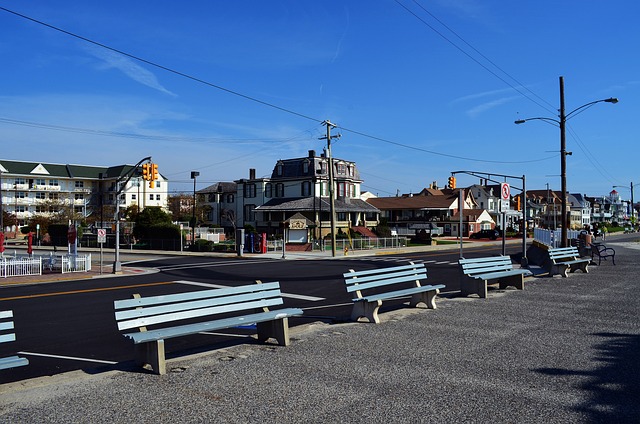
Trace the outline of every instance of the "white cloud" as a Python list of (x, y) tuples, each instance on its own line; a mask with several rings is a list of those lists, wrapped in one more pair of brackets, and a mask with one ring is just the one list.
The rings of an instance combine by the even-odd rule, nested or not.
[(91, 47), (86, 50), (92, 55), (102, 61), (101, 69), (117, 69), (133, 80), (151, 88), (172, 96), (176, 95), (161, 85), (156, 76), (151, 72), (139, 65), (133, 60), (127, 57), (112, 51), (96, 47)]

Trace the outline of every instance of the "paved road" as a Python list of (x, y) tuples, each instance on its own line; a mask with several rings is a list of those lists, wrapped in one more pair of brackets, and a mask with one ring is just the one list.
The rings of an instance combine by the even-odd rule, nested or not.
[(640, 414), (640, 326), (637, 315), (640, 304), (640, 293), (637, 289), (638, 244), (607, 243), (617, 250), (616, 267), (609, 263), (592, 267), (589, 274), (576, 273), (567, 278), (532, 278), (524, 291), (493, 290), (487, 299), (444, 297), (436, 310), (400, 309), (383, 313), (381, 325), (315, 322), (293, 328), (293, 345), (285, 348), (248, 343), (170, 360), (167, 376), (157, 376), (130, 369), (89, 373), (79, 372), (0, 386), (0, 422), (73, 422), (118, 423), (167, 421), (176, 422), (278, 423), (393, 422), (473, 422), (522, 423), (599, 422), (636, 423)]
[[(309, 260), (283, 260), (269, 255), (239, 258), (234, 257), (158, 256), (131, 255), (124, 259), (138, 270), (153, 268), (154, 273), (137, 273), (125, 277), (89, 279), (78, 281), (59, 281), (49, 284), (14, 285), (0, 289), (0, 307), (14, 310), (18, 342), (0, 345), (0, 355), (18, 352), (30, 359), (31, 365), (0, 374), (0, 382), (16, 381), (47, 375), (52, 375), (79, 369), (90, 370), (97, 367), (116, 367), (132, 358), (132, 345), (116, 330), (113, 312), (113, 300), (130, 298), (135, 293), (148, 296), (251, 283), (257, 279), (264, 281), (280, 281), (284, 293), (285, 307), (299, 307), (305, 310), (304, 317), (291, 319), (291, 326), (303, 325), (315, 320), (331, 323), (348, 321), (352, 305), (350, 298), (344, 288), (342, 274), (351, 268), (359, 270), (405, 263), (409, 260), (424, 261), (428, 268), (429, 282), (447, 284), (446, 292), (458, 291), (457, 249), (448, 249), (369, 257), (365, 256), (341, 257), (337, 260), (305, 258)], [(169, 341), (167, 351), (170, 355), (178, 352), (212, 348), (210, 338), (193, 337)], [(498, 249), (494, 243), (469, 249), (468, 254), (483, 255), (495, 254)], [(237, 341), (237, 337), (220, 337), (216, 342), (222, 345)], [(385, 302), (384, 309), (395, 309), (403, 301)], [(38, 276), (24, 281), (38, 281)]]

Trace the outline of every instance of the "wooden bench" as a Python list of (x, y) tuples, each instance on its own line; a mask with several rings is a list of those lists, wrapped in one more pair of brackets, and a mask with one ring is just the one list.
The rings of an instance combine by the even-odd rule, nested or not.
[(612, 258), (613, 265), (615, 265), (615, 249), (607, 247), (603, 244), (599, 243), (591, 243), (591, 249), (592, 261), (594, 260), (594, 256), (598, 258), (598, 265), (600, 265), (602, 258), (606, 261), (608, 257)]
[[(13, 313), (10, 309), (5, 311), (0, 311), (0, 343), (15, 341), (16, 338), (14, 330)], [(10, 356), (8, 357), (0, 358), (0, 369), (7, 369), (21, 366), (25, 366), (29, 364), (28, 359), (17, 356)]]
[(524, 269), (514, 269), (510, 257), (506, 256), (496, 256), (494, 257), (488, 257), (469, 259), (459, 258), (460, 281), (461, 291), (462, 295), (477, 294), (482, 298), (487, 298), (487, 285), (498, 283), (501, 290), (509, 286), (513, 286), (518, 289), (524, 289), (524, 277), (532, 275), (531, 271)]
[(567, 247), (565, 248), (551, 248), (548, 250), (549, 258), (549, 275), (554, 276), (556, 269), (563, 277), (567, 278), (569, 272), (574, 272), (579, 269), (588, 274), (588, 266), (591, 261), (591, 259), (581, 258), (577, 247)]
[[(257, 324), (257, 339), (262, 343), (273, 337), (281, 346), (289, 346), (288, 317), (303, 315), (303, 310), (296, 308), (289, 308), (270, 311), (269, 307), (283, 304), (279, 282), (263, 283), (225, 288), (149, 297), (141, 297), (135, 294), (133, 299), (114, 301), (116, 322), (119, 330), (139, 329), (123, 335), (132, 339), (135, 345), (135, 360), (138, 365), (150, 365), (153, 371), (159, 374), (166, 374), (164, 340), (177, 337), (253, 324)], [(148, 330), (148, 326), (159, 325), (212, 316), (217, 316), (215, 320), (183, 324)]]
[(352, 321), (357, 321), (361, 318), (367, 318), (370, 323), (380, 323), (378, 312), (383, 300), (387, 300), (411, 297), (410, 306), (414, 307), (424, 303), (428, 309), (436, 309), (435, 298), (444, 285), (422, 285), (420, 281), (427, 278), (425, 264), (415, 264), (411, 263), (407, 265), (361, 271), (350, 270), (344, 275), (347, 293), (355, 293), (354, 304), (351, 316)]

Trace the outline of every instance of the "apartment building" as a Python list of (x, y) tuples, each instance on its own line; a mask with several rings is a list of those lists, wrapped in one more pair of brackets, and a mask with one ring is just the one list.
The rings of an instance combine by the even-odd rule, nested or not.
[[(116, 195), (120, 187), (120, 209), (135, 205), (142, 207), (157, 206), (167, 209), (168, 180), (159, 175), (152, 189), (142, 178), (141, 172), (132, 165), (121, 165), (106, 167), (6, 160), (0, 159), (0, 204), (4, 212), (15, 215), (20, 225), (24, 225), (32, 218), (38, 215), (50, 216), (62, 214), (70, 219), (86, 219), (92, 216), (96, 218), (103, 214), (105, 209), (113, 209), (116, 204)], [(114, 216), (105, 216), (105, 221), (112, 221)]]

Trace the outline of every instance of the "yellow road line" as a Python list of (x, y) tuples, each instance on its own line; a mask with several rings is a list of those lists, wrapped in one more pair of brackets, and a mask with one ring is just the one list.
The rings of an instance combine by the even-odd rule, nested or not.
[(132, 285), (111, 287), (91, 289), (77, 290), (60, 292), (46, 293), (31, 295), (19, 296), (3, 298), (0, 298), (0, 301), (27, 299), (65, 295), (87, 293), (105, 291), (118, 290), (132, 288), (153, 286), (162, 285), (174, 284), (174, 282), (157, 282), (155, 283), (138, 284)]

